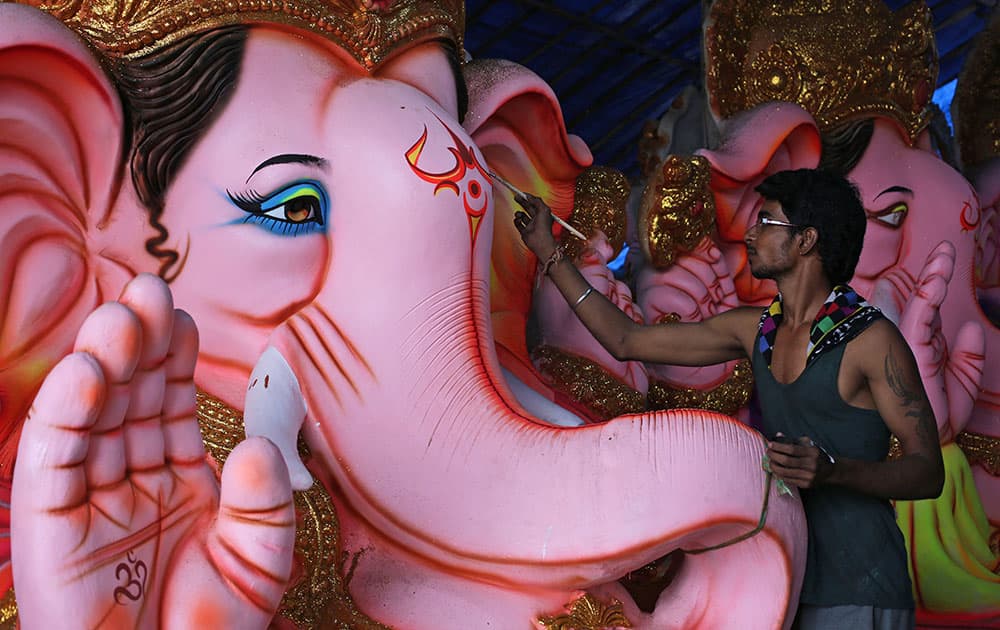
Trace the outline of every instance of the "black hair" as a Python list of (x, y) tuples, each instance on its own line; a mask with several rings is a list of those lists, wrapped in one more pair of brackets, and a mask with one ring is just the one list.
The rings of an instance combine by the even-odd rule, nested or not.
[(782, 171), (769, 176), (754, 189), (766, 199), (779, 202), (786, 217), (801, 229), (812, 226), (818, 233), (817, 248), (825, 276), (834, 285), (845, 283), (852, 278), (860, 256), (867, 222), (867, 216), (856, 187), (841, 175), (823, 169), (801, 169), (792, 171)]
[[(149, 213), (149, 223), (157, 234), (146, 242), (146, 250), (160, 261), (159, 275), (170, 283), (182, 270), (183, 260), (175, 250), (163, 247), (170, 236), (160, 220), (164, 212), (167, 190), (192, 149), (224, 109), (235, 90), (239, 76), (249, 30), (246, 25), (222, 27), (186, 37), (158, 51), (134, 60), (110, 62), (106, 65), (124, 103), (126, 155), (131, 167), (131, 178), (138, 197)], [(463, 120), (468, 108), (468, 94), (457, 47), (449, 40), (440, 40), (456, 83), (459, 122)], [(179, 261), (182, 268), (172, 269)]]
[(131, 178), (138, 197), (149, 213), (149, 222), (157, 234), (146, 242), (146, 250), (161, 261), (159, 275), (169, 282), (181, 271), (170, 269), (180, 260), (177, 251), (162, 247), (168, 239), (168, 232), (161, 222), (167, 190), (189, 153), (221, 112), (234, 91), (239, 74), (248, 32), (246, 26), (229, 26), (184, 38), (156, 52), (134, 60), (111, 64), (109, 69), (122, 98), (126, 117), (126, 137), (130, 150)]
[(840, 175), (845, 176), (856, 167), (869, 146), (875, 126), (873, 117), (841, 124), (828, 130), (821, 135), (821, 159), (817, 168)]

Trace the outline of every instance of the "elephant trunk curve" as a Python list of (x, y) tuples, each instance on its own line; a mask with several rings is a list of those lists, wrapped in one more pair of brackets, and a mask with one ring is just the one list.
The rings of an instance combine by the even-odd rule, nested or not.
[[(390, 363), (369, 359), (321, 307), (305, 309), (274, 339), (303, 383), (310, 411), (306, 432), (312, 451), (325, 461), (348, 503), (370, 525), (415, 554), (453, 570), (495, 582), (576, 588), (612, 580), (674, 549), (710, 546), (752, 530), (760, 517), (766, 476), (760, 468), (764, 442), (752, 429), (721, 415), (691, 410), (623, 417), (599, 426), (561, 428), (544, 425), (519, 408), (502, 380), (489, 333), (487, 283), (465, 277), (414, 309), (385, 335), (398, 342), (401, 359)], [(790, 558), (804, 558), (804, 519), (796, 500), (772, 495), (767, 528), (758, 536), (773, 541), (773, 554), (757, 554), (791, 591), (801, 570)]]
[[(416, 177), (403, 159), (400, 167), (380, 170), (380, 185), (363, 188), (342, 186), (340, 207), (354, 210), (332, 214), (329, 230), (331, 256), (316, 298), (275, 330), (270, 343), (284, 356), (299, 381), (309, 410), (303, 430), (310, 449), (353, 511), (384, 536), (432, 565), (497, 584), (576, 588), (612, 580), (679, 547), (713, 545), (753, 529), (760, 518), (765, 480), (761, 465), (764, 442), (751, 428), (710, 412), (684, 411), (623, 417), (599, 426), (560, 428), (544, 424), (521, 409), (500, 375), (490, 321), (490, 263), (494, 205), (486, 176), (470, 167), (462, 186), (482, 186), (488, 193), (476, 213), (451, 189), (440, 191)], [(747, 548), (773, 541), (774, 552), (754, 555), (759, 570), (770, 571), (792, 592), (804, 567), (805, 521), (798, 501), (772, 494), (767, 526)], [(401, 210), (394, 195), (413, 190), (410, 205)], [(437, 129), (438, 141), (470, 142)]]

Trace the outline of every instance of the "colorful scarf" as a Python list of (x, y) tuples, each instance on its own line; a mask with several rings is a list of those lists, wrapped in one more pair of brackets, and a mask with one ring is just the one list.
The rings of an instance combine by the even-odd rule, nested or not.
[[(837, 285), (833, 290), (815, 317), (810, 332), (810, 340), (807, 350), (807, 367), (824, 352), (855, 337), (863, 331), (873, 322), (883, 317), (881, 311), (868, 303), (848, 285)], [(758, 347), (769, 369), (772, 361), (773, 348), (778, 328), (783, 318), (781, 297), (780, 292), (761, 316), (759, 327), (759, 336)]]

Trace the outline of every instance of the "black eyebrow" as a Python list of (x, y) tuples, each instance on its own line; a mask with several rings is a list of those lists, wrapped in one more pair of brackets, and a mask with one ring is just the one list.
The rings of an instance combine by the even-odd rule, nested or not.
[(882, 195), (888, 193), (895, 192), (899, 192), (908, 194), (912, 196), (914, 192), (910, 189), (905, 187), (899, 186), (892, 186), (884, 190), (873, 198), (876, 199)]
[(282, 154), (270, 158), (264, 161), (253, 170), (247, 181), (257, 172), (266, 167), (279, 164), (296, 163), (305, 164), (325, 168), (328, 163), (325, 159), (315, 156), (303, 154)]

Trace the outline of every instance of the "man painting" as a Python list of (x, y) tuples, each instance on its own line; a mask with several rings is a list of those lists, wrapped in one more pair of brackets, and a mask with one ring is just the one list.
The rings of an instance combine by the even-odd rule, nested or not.
[[(745, 235), (749, 265), (755, 278), (776, 280), (779, 293), (763, 313), (756, 307), (740, 307), (700, 322), (639, 326), (591, 288), (564, 256), (551, 235), (551, 212), (537, 197), (518, 198), (528, 213), (519, 212), (514, 220), (527, 246), (544, 262), (542, 267), (590, 331), (616, 359), (697, 366), (750, 357), (762, 412), (762, 429), (770, 440), (767, 455), (772, 473), (800, 489), (809, 531), (807, 567), (795, 626), (801, 628), (912, 628), (914, 607), (903, 538), (896, 524), (890, 499), (934, 498), (941, 492), (944, 476), (935, 419), (910, 348), (896, 327), (846, 285), (855, 272), (867, 218), (855, 188), (842, 177), (817, 169), (777, 172), (756, 187), (764, 200), (755, 222)], [(886, 462), (891, 433), (898, 437), (903, 456)]]

